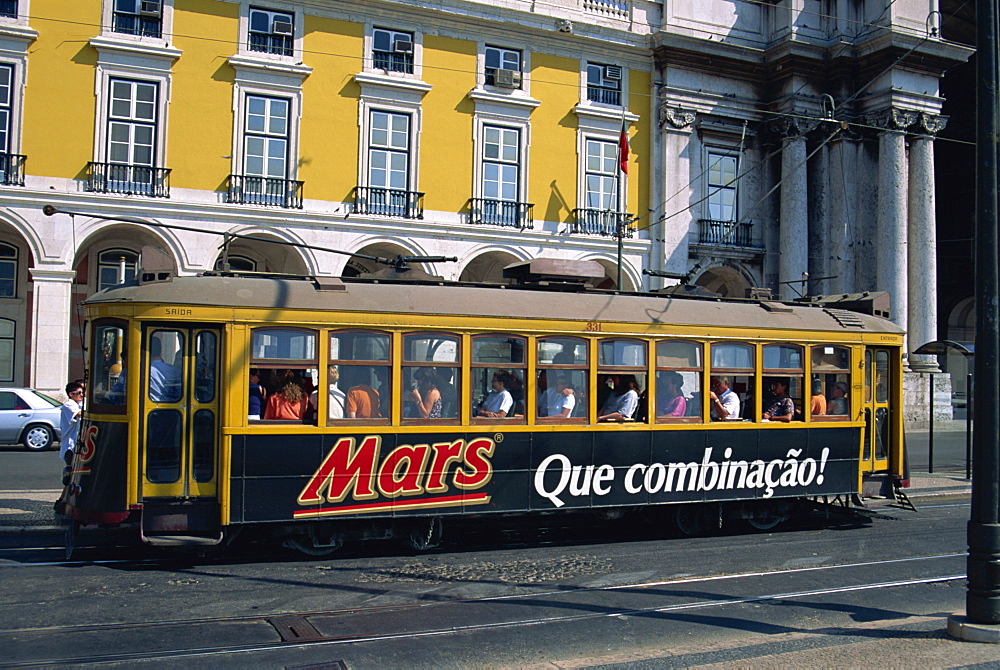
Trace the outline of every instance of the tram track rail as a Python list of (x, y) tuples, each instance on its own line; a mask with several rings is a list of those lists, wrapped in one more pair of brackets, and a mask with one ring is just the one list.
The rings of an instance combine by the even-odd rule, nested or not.
[[(295, 649), (310, 646), (364, 644), (465, 634), (520, 627), (567, 624), (612, 617), (645, 617), (761, 603), (834, 596), (874, 590), (940, 584), (964, 580), (966, 575), (947, 568), (964, 559), (965, 554), (951, 553), (871, 561), (666, 579), (604, 586), (547, 589), (522, 593), (314, 611), (256, 613), (249, 615), (202, 617), (121, 623), (85, 624), (0, 630), (0, 646), (19, 653), (0, 660), (0, 668), (118, 663), (154, 659), (167, 660)], [(197, 635), (169, 635), (183, 631), (215, 629), (244, 625), (243, 633), (259, 639), (214, 644), (164, 645), (159, 648), (47, 657), (23, 653), (31, 649), (46, 649), (46, 640), (63, 639), (77, 635), (100, 639), (198, 639)], [(828, 581), (829, 586), (785, 589), (772, 588), (793, 575)], [(733, 594), (695, 599), (689, 595), (690, 587), (697, 584), (715, 594), (728, 586), (737, 589)], [(870, 575), (877, 570), (887, 570), (897, 578), (864, 580), (851, 576), (858, 572)], [(629, 605), (634, 599), (654, 600), (643, 606)], [(610, 604), (610, 598), (624, 595), (621, 604)], [(367, 627), (365, 623), (378, 621), (380, 626)]]

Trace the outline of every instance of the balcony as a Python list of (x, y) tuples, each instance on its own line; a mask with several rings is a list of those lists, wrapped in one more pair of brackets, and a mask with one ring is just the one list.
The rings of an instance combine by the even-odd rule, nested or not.
[(160, 38), (162, 35), (162, 21), (161, 17), (149, 17), (133, 14), (114, 12), (112, 20), (112, 31), (118, 33), (147, 37)]
[(753, 240), (753, 225), (749, 222), (732, 222), (703, 219), (698, 220), (699, 228), (699, 244), (727, 247), (736, 247), (751, 248), (755, 247)]
[(85, 190), (97, 193), (109, 193), (169, 198), (169, 179), (170, 169), (147, 166), (100, 162), (89, 162), (88, 167), (89, 175)]
[(470, 223), (478, 225), (491, 225), (521, 229), (533, 229), (533, 204), (493, 199), (473, 198), (470, 201)]
[(587, 91), (587, 97), (589, 101), (604, 104), (619, 106), (621, 105), (621, 91), (607, 88), (592, 86), (588, 86)]
[(585, 208), (578, 208), (573, 210), (575, 218), (572, 228), (573, 233), (618, 237), (619, 233), (623, 238), (633, 238), (635, 230), (632, 214), (608, 210)]
[(27, 156), (15, 154), (0, 153), (0, 185), (9, 186), (24, 186), (24, 166)]
[(372, 50), (372, 63), (374, 68), (384, 70), (390, 72), (397, 72), (409, 74), (413, 73), (413, 53), (383, 51), (379, 50)]
[(0, 0), (0, 16), (11, 18), (17, 18), (18, 4), (17, 0)]
[(229, 186), (226, 201), (230, 203), (281, 207), (302, 209), (302, 191), (304, 182), (282, 178), (230, 174), (229, 179)]
[(353, 210), (355, 214), (382, 216), (407, 219), (423, 219), (423, 193), (412, 191), (375, 187), (358, 186), (355, 190), (355, 199)]

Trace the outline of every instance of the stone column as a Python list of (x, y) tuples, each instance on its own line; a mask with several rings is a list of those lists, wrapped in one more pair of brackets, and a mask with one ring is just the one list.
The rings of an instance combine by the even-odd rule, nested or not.
[(829, 247), (828, 252), (830, 260), (827, 267), (830, 274), (837, 277), (826, 282), (832, 293), (851, 293), (857, 290), (855, 266), (855, 238), (858, 206), (857, 199), (857, 176), (855, 172), (857, 157), (857, 145), (853, 138), (841, 136), (833, 141), (830, 146), (830, 172), (829, 189), (830, 203), (829, 210), (830, 214)]
[(883, 129), (879, 136), (878, 173), (878, 192), (876, 218), (878, 248), (877, 253), (876, 289), (890, 292), (891, 301), (890, 319), (902, 328), (906, 329), (908, 312), (907, 265), (907, 171), (905, 137), (904, 130), (915, 122), (917, 114), (893, 109), (867, 117), (868, 124)]
[[(698, 217), (694, 209), (688, 209), (689, 203), (696, 199), (695, 189), (700, 188), (700, 181), (692, 181), (692, 157), (701, 157), (692, 129), (696, 113), (664, 102), (659, 108), (659, 124), (663, 155), (663, 165), (668, 166), (661, 175), (663, 211), (658, 212), (659, 223), (651, 230), (651, 235), (662, 243), (662, 257), (660, 267), (653, 268), (679, 274), (689, 271), (692, 262), (689, 258), (689, 232), (696, 227), (694, 223)], [(676, 280), (651, 278), (651, 285), (659, 287), (676, 284)], [(696, 168), (694, 172), (701, 172)]]
[[(921, 113), (918, 128), (922, 133), (913, 137), (910, 143), (908, 167), (908, 306), (907, 323), (910, 349), (937, 339), (936, 231), (933, 134), (945, 128), (946, 118)], [(939, 372), (938, 363), (935, 356), (911, 355), (909, 359), (910, 368), (915, 371)]]
[(785, 284), (781, 282), (801, 282), (808, 270), (808, 180), (806, 140), (797, 125), (790, 124), (782, 147), (779, 228), (779, 250), (778, 287), (782, 298), (791, 299), (804, 292), (804, 283)]
[(31, 332), (29, 374), (26, 384), (57, 397), (61, 395), (67, 382), (70, 334), (73, 311), (72, 300), (72, 284), (76, 272), (41, 268), (31, 268), (30, 272), (33, 285), (33, 298), (30, 328)]

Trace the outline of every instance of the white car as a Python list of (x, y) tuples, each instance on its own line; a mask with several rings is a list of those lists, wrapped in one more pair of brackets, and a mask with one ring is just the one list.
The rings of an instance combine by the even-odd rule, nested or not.
[(60, 414), (61, 402), (31, 389), (21, 388), (0, 388), (0, 444), (21, 444), (30, 451), (43, 451), (49, 449), (59, 438)]

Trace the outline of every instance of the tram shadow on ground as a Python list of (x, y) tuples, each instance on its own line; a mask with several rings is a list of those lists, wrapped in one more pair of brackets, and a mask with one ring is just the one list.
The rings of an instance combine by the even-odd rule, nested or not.
[(429, 550), (416, 550), (400, 539), (348, 542), (338, 549), (322, 555), (306, 555), (292, 548), (268, 542), (251, 531), (243, 532), (224, 545), (191, 549), (150, 547), (131, 540), (119, 529), (92, 528), (81, 531), (74, 559), (84, 561), (106, 559), (112, 551), (116, 558), (126, 558), (141, 562), (122, 564), (122, 569), (142, 569), (142, 559), (196, 564), (201, 562), (226, 563), (307, 561), (332, 558), (399, 557), (494, 550), (511, 550), (547, 547), (576, 547), (633, 542), (676, 541), (699, 537), (721, 537), (760, 534), (850, 530), (871, 525), (872, 519), (886, 514), (862, 508), (831, 506), (814, 507), (803, 503), (786, 519), (767, 529), (756, 528), (744, 519), (720, 518), (716, 506), (706, 505), (710, 512), (699, 517), (704, 522), (699, 528), (679, 527), (677, 506), (656, 506), (612, 515), (589, 512), (567, 512), (535, 515), (463, 517), (445, 521), (441, 544)]

